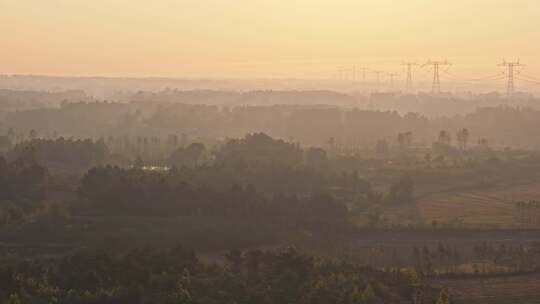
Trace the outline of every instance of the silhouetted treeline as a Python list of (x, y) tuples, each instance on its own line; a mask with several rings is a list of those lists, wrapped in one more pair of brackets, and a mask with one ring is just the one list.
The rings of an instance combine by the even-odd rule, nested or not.
[(65, 101), (78, 102), (87, 101), (91, 99), (83, 91), (75, 90), (56, 92), (30, 91), (28, 90), (14, 90), (0, 89), (0, 113), (10, 111), (23, 110), (39, 108), (55, 107), (59, 106), (61, 102)]
[(413, 136), (414, 144), (429, 146), (437, 139), (441, 130), (454, 134), (463, 129), (470, 130), (470, 141), (475, 143), (486, 139), (492, 146), (535, 147), (540, 145), (534, 134), (540, 126), (540, 111), (529, 108), (517, 108), (501, 107), (481, 108), (467, 115), (429, 119), (419, 114), (411, 113), (402, 116), (396, 112), (339, 108), (331, 106), (295, 106), (289, 105), (220, 107), (212, 105), (195, 105), (172, 103), (162, 103), (140, 102), (127, 104), (103, 102), (66, 104), (58, 109), (38, 109), (8, 113), (4, 124), (6, 134), (10, 127), (20, 137), (28, 136), (30, 130), (35, 130), (40, 137), (71, 136), (82, 138), (96, 138), (112, 136), (142, 137), (158, 137), (163, 143), (169, 135), (210, 138), (238, 137), (251, 132), (264, 132), (272, 136), (298, 142), (304, 145), (328, 146), (332, 138), (334, 146), (348, 148), (372, 148), (382, 139), (394, 143), (397, 133), (410, 132)]
[(440, 117), (453, 117), (459, 115), (466, 115), (475, 112), (478, 108), (493, 107), (509, 107), (530, 108), (539, 109), (538, 104), (538, 99), (527, 93), (518, 92), (509, 100), (506, 94), (495, 92), (491, 92), (483, 94), (465, 93), (455, 93), (431, 94), (427, 93), (409, 94), (392, 92), (388, 93), (373, 93), (366, 101), (368, 107), (384, 111), (396, 111), (402, 114), (411, 112), (418, 113), (431, 118)]
[(138, 92), (129, 97), (129, 101), (138, 102), (163, 103), (161, 102), (175, 103), (194, 104), (228, 106), (249, 105), (259, 106), (276, 105), (320, 105), (325, 104), (330, 105), (335, 105), (350, 106), (356, 104), (356, 99), (352, 96), (336, 92), (323, 90), (301, 91), (289, 90), (291, 91), (277, 91), (273, 90), (240, 92), (232, 91), (200, 90), (190, 90), (186, 91), (176, 90), (167, 90), (158, 92)]

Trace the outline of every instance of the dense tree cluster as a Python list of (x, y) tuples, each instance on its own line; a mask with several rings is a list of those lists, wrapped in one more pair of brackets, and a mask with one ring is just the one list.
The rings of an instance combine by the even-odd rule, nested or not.
[(20, 220), (35, 209), (40, 207), (42, 202), (47, 197), (49, 174), (47, 169), (36, 164), (32, 163), (25, 163), (22, 159), (12, 162), (7, 162), (5, 158), (0, 157), (0, 226), (12, 222), (16, 222)]
[(203, 144), (199, 143), (193, 143), (186, 147), (180, 147), (174, 150), (171, 154), (168, 161), (169, 165), (177, 167), (188, 167), (197, 165), (203, 158), (206, 148)]
[(229, 163), (238, 163), (247, 165), (260, 163), (281, 164), (290, 166), (299, 164), (302, 160), (303, 156), (302, 151), (298, 146), (286, 142), (282, 140), (276, 140), (263, 133), (257, 133), (253, 134), (249, 134), (245, 137), (241, 139), (233, 139), (226, 142), (220, 149), (216, 156), (219, 161)]
[(107, 161), (109, 154), (108, 149), (103, 141), (98, 141), (95, 142), (89, 139), (83, 140), (76, 140), (60, 138), (55, 140), (49, 139), (35, 139), (17, 144), (13, 149), (9, 151), (8, 156), (13, 159), (22, 159), (27, 162), (40, 164), (49, 168), (58, 169), (65, 169), (73, 171), (78, 171), (85, 170), (93, 166), (100, 165)]
[(413, 287), (410, 277), (400, 274), (390, 274), (338, 260), (329, 260), (303, 254), (293, 249), (276, 252), (250, 251), (245, 253), (234, 251), (226, 255), (227, 261), (226, 266), (204, 264), (193, 254), (179, 247), (166, 252), (146, 250), (135, 250), (119, 257), (104, 253), (80, 252), (61, 258), (37, 260), (0, 268), (0, 277), (2, 284), (0, 291), (0, 301), (4, 303), (64, 303), (68, 304), (139, 303), (264, 303), (268, 304), (295, 303), (301, 304), (350, 303), (381, 304), (404, 303), (412, 299)]
[[(232, 215), (237, 216), (287, 214), (298, 216), (314, 212), (319, 217), (336, 217), (344, 218), (347, 213), (347, 197), (351, 201), (353, 197), (371, 195), (372, 190), (369, 183), (359, 177), (357, 172), (341, 173), (320, 169), (326, 160), (326, 155), (315, 149), (304, 151), (297, 146), (280, 140), (275, 140), (265, 134), (259, 133), (248, 135), (244, 138), (230, 140), (219, 149), (212, 163), (196, 164), (205, 150), (202, 144), (193, 144), (174, 152), (170, 158), (183, 167), (174, 167), (164, 172), (144, 170), (137, 164), (132, 168), (124, 168), (109, 166), (92, 168), (81, 179), (79, 190), (80, 197), (98, 210), (102, 209), (125, 213), (171, 215)], [(392, 199), (410, 202), (412, 187), (406, 180), (392, 189)], [(317, 193), (330, 193), (339, 192), (341, 200), (336, 200), (333, 195), (321, 195)]]
[(25, 163), (23, 160), (19, 159), (13, 162), (8, 162), (2, 157), (0, 157), (0, 200), (19, 200), (23, 199), (36, 200), (41, 200), (45, 197), (47, 189), (48, 173), (47, 169), (39, 165), (32, 163)]
[(216, 216), (240, 218), (257, 216), (270, 219), (276, 216), (294, 218), (300, 220), (306, 220), (311, 218), (345, 220), (348, 212), (346, 206), (327, 195), (312, 195), (305, 197), (294, 195), (266, 195), (257, 191), (253, 185), (240, 186), (233, 184), (223, 190), (217, 190), (213, 187), (202, 184), (194, 184), (183, 178), (182, 173), (175, 170), (167, 173), (154, 172), (137, 169), (124, 169), (110, 166), (91, 169), (81, 180), (79, 191), (80, 196), (90, 212), (141, 215), (178, 216)]

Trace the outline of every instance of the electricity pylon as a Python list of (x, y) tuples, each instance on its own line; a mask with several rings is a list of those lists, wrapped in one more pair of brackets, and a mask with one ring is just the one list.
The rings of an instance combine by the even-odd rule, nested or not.
[(366, 71), (369, 69), (365, 67), (360, 67), (356, 70), (361, 71), (362, 82), (364, 82), (365, 84), (366, 78)]
[(498, 66), (503, 66), (507, 68), (507, 97), (510, 98), (514, 95), (515, 91), (514, 80), (514, 68), (523, 66), (520, 62), (519, 58), (516, 62), (508, 62), (505, 60)]
[(439, 67), (442, 66), (446, 66), (451, 64), (446, 61), (433, 61), (429, 60), (428, 62), (423, 65), (423, 66), (427, 66), (428, 65), (433, 66), (433, 78), (432, 89), (432, 93), (437, 94), (441, 93), (440, 86), (440, 80)]
[(393, 90), (394, 86), (394, 78), (399, 75), (395, 73), (387, 73), (387, 74), (389, 78), (390, 83), (389, 84), (390, 90)]
[(412, 77), (413, 79), (412, 72), (412, 68), (418, 64), (414, 62), (405, 62), (401, 65), (407, 66), (407, 71), (406, 86), (406, 90), (409, 92), (411, 92), (413, 87), (413, 82)]
[(380, 75), (384, 72), (380, 71), (373, 71), (373, 72), (376, 76), (376, 91), (378, 92), (380, 88)]

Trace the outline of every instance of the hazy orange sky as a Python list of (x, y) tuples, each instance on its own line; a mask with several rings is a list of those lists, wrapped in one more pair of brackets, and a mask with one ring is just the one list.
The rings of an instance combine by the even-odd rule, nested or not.
[(401, 60), (411, 59), (423, 62), (429, 58), (453, 60), (455, 73), (465, 75), (474, 75), (500, 71), (496, 64), (503, 58), (511, 59), (519, 57), (526, 61), (529, 74), (540, 74), (540, 3), (536, 0), (329, 0), (95, 0), (0, 0), (0, 73), (23, 74), (202, 77), (276, 77), (319, 78), (332, 77), (339, 66), (352, 65), (399, 71)]

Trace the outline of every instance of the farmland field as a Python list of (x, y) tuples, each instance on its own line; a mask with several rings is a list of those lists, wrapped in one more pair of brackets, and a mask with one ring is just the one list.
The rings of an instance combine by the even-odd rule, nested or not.
[(503, 277), (464, 279), (435, 280), (431, 282), (432, 286), (446, 287), (452, 296), (453, 303), (492, 304), (514, 302), (512, 303), (527, 304), (540, 303), (540, 291), (538, 287), (540, 284), (540, 274), (532, 274), (530, 275), (524, 275)]
[(507, 228), (518, 227), (514, 220), (517, 214), (517, 212), (514, 202), (519, 201), (538, 200), (540, 197), (540, 182), (536, 181), (517, 184), (503, 184), (495, 186), (469, 190), (460, 190), (431, 194), (418, 199), (417, 207), (423, 219), (436, 220), (443, 222), (456, 221), (467, 226), (484, 227), (503, 227)]

